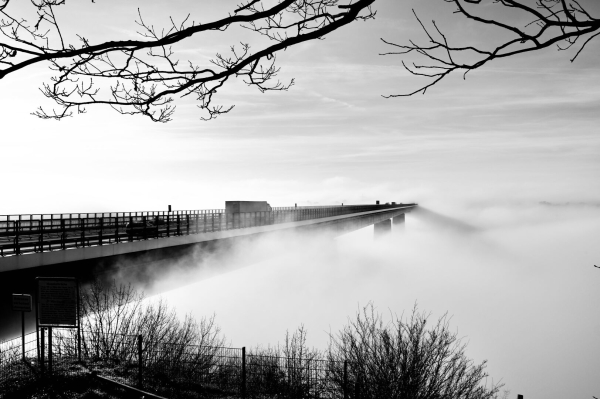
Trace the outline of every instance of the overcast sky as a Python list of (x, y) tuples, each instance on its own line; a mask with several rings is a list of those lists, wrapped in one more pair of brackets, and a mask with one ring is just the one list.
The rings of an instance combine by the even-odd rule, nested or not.
[[(279, 55), (282, 82), (295, 77), (297, 83), (287, 92), (260, 93), (238, 81), (220, 91), (217, 100), (224, 105), (236, 104), (234, 111), (211, 122), (202, 122), (194, 101), (178, 101), (173, 123), (157, 124), (143, 117), (122, 116), (107, 108), (89, 106), (88, 113), (58, 122), (39, 120), (28, 114), (41, 105), (50, 106), (37, 89), (48, 74), (44, 68), (27, 69), (0, 81), (3, 188), (12, 192), (2, 200), (2, 213), (15, 213), (159, 210), (171, 203), (176, 210), (221, 207), (226, 199), (267, 200), (274, 205), (391, 201), (444, 202), (455, 198), (472, 201), (494, 199), (537, 201), (600, 201), (600, 185), (596, 184), (600, 165), (598, 125), (598, 45), (593, 42), (574, 65), (568, 62), (573, 53), (552, 49), (489, 65), (467, 77), (454, 76), (426, 93), (412, 98), (383, 99), (380, 95), (407, 92), (424, 82), (403, 72), (399, 57), (377, 55), (389, 50), (379, 38), (400, 42), (426, 39), (411, 11), (413, 7), (425, 22), (434, 19), (452, 41), (484, 44), (494, 39), (494, 31), (482, 30), (451, 12), (454, 8), (438, 0), (419, 1), (377, 0), (377, 19), (347, 26), (321, 41), (302, 44)], [(103, 0), (93, 4), (81, 3), (63, 14), (72, 33), (81, 28), (93, 41), (133, 36), (137, 9), (120, 2)], [(167, 25), (169, 12), (180, 18), (188, 10), (195, 12), (191, 17), (204, 22), (228, 11), (229, 2), (179, 0), (175, 2), (144, 2), (141, 9), (146, 19), (157, 26)], [(244, 38), (231, 34), (181, 48), (182, 54), (200, 62)]]

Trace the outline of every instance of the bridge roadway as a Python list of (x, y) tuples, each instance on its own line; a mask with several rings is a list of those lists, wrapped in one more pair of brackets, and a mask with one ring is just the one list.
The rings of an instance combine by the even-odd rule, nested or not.
[(384, 232), (389, 229), (389, 220), (395, 217), (403, 222), (404, 214), (414, 208), (415, 204), (393, 204), (381, 205), (359, 205), (312, 207), (275, 208), (269, 212), (226, 213), (222, 210), (198, 211), (109, 213), (103, 214), (0, 216), (0, 272), (33, 268), (44, 266), (95, 260), (176, 247), (187, 247), (191, 245), (284, 231), (326, 230), (337, 235), (374, 224), (377, 232)]
[[(120, 283), (131, 283), (141, 290), (151, 289), (156, 281), (162, 281), (173, 269), (183, 276), (189, 276), (185, 270), (193, 270), (206, 258), (220, 259), (223, 264), (236, 268), (261, 260), (235, 256), (241, 249), (254, 247), (254, 240), (267, 236), (278, 237), (287, 234), (318, 232), (336, 236), (371, 225), (375, 226), (375, 235), (390, 231), (392, 217), (395, 224), (403, 225), (405, 215), (417, 204), (387, 204), (320, 207), (274, 208), (269, 212), (257, 212), (238, 214), (226, 214), (223, 210), (199, 211), (152, 212), (62, 215), (22, 215), (0, 216), (0, 340), (20, 335), (20, 313), (11, 311), (11, 293), (35, 294), (35, 276), (62, 276), (77, 277), (82, 285), (94, 280), (110, 281), (117, 277)], [(127, 223), (154, 220), (154, 234), (147, 229), (127, 234)], [(26, 331), (33, 331), (35, 327), (34, 311), (25, 315)], [(286, 246), (303, 245), (297, 240), (283, 240)]]

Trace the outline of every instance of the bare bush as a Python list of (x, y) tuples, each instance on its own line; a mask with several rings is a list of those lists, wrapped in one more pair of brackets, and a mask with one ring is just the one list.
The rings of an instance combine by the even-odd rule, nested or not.
[(154, 302), (145, 301), (144, 295), (136, 291), (131, 285), (107, 284), (95, 280), (82, 295), (81, 301), (82, 321), (82, 329), (89, 334), (91, 339), (105, 354), (114, 353), (127, 337), (142, 335), (144, 339), (144, 347), (146, 351), (156, 353), (148, 357), (153, 360), (167, 345), (170, 349), (170, 355), (182, 353), (184, 347), (222, 346), (224, 341), (216, 324), (213, 316), (207, 319), (202, 319), (199, 323), (187, 314), (183, 321), (179, 320), (174, 310), (161, 300)]
[(343, 362), (347, 361), (347, 378), (356, 382), (359, 393), (354, 390), (347, 392), (348, 397), (373, 398), (409, 398), (486, 399), (497, 398), (502, 385), (498, 383), (487, 386), (486, 361), (476, 364), (465, 355), (466, 344), (462, 343), (455, 333), (450, 331), (448, 318), (444, 315), (432, 327), (428, 327), (428, 315), (417, 311), (416, 306), (409, 319), (397, 318), (385, 325), (380, 314), (376, 313), (373, 305), (369, 304), (358, 313), (355, 320), (349, 322), (337, 336), (331, 335), (328, 357), (330, 361), (332, 381), (338, 386), (338, 390), (343, 392), (344, 371)]
[(274, 395), (285, 398), (298, 398), (319, 397), (325, 391), (322, 382), (324, 382), (327, 369), (327, 362), (320, 360), (323, 356), (322, 352), (313, 348), (309, 348), (306, 343), (307, 332), (303, 325), (293, 333), (286, 332), (285, 342), (283, 346), (263, 348), (258, 347), (250, 352), (247, 357), (247, 383), (251, 394)]
[[(146, 301), (143, 294), (138, 292), (130, 285), (120, 285), (114, 282), (108, 284), (95, 281), (82, 293), (81, 302), (82, 350), (84, 359), (116, 363), (133, 369), (138, 362), (137, 337), (143, 336), (142, 357), (146, 377), (151, 378), (157, 383), (171, 384), (176, 381), (189, 379), (200, 374), (206, 374), (218, 364), (217, 354), (219, 347), (223, 346), (224, 338), (214, 320), (214, 316), (197, 322), (188, 315), (181, 322), (174, 311), (162, 300), (154, 302)], [(68, 335), (57, 336), (57, 347), (67, 354), (75, 354), (76, 349), (75, 330)]]
[(258, 348), (248, 351), (244, 370), (240, 348), (223, 348), (223, 339), (212, 317), (197, 323), (188, 316), (182, 322), (164, 302), (144, 302), (144, 297), (130, 287), (95, 282), (82, 297), (85, 359), (113, 359), (120, 364), (125, 379), (137, 363), (136, 336), (144, 336), (143, 354), (144, 378), (153, 389), (171, 394), (185, 390), (234, 394), (245, 386), (248, 397), (311, 398), (315, 397), (350, 398), (497, 399), (503, 384), (487, 382), (486, 362), (477, 365), (465, 355), (466, 346), (450, 328), (446, 314), (433, 325), (428, 324), (429, 315), (418, 312), (416, 306), (409, 318), (396, 318), (386, 324), (370, 303), (336, 335), (332, 335), (327, 353), (308, 347), (306, 330), (302, 326), (293, 333), (286, 333), (284, 344), (276, 347)]

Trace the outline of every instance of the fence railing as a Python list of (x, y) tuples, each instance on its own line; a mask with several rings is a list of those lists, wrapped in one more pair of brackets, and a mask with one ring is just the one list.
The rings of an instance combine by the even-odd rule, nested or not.
[[(245, 348), (232, 348), (175, 344), (145, 340), (139, 335), (104, 334), (96, 332), (81, 332), (81, 355), (75, 330), (54, 330), (51, 340), (45, 340), (46, 347), (37, 345), (36, 333), (27, 334), (25, 358), (22, 357), (21, 338), (0, 343), (0, 391), (20, 381), (30, 381), (38, 375), (43, 375), (62, 376), (93, 372), (121, 383), (172, 398), (231, 397), (253, 398), (257, 397), (347, 399), (360, 397), (360, 387), (347, 362), (247, 352)], [(52, 352), (52, 368), (40, 366), (40, 359), (47, 359)], [(52, 350), (46, 346), (52, 341)], [(75, 367), (76, 363), (84, 367)]]
[(273, 208), (267, 212), (225, 213), (224, 209), (176, 211), (171, 212), (161, 211), (100, 213), (7, 215), (0, 215), (0, 257), (28, 254), (38, 252), (46, 252), (101, 245), (108, 245), (141, 240), (157, 239), (165, 237), (186, 235), (260, 226), (322, 218), (376, 210), (381, 210), (403, 206), (411, 207), (415, 204), (365, 205)]

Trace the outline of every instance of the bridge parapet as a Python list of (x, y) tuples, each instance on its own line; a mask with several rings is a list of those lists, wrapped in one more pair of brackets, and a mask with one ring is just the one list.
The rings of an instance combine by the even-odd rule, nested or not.
[(86, 213), (9, 215), (0, 215), (0, 257), (23, 255), (32, 253), (57, 251), (94, 246), (110, 245), (127, 242), (158, 239), (167, 237), (187, 235), (261, 226), (331, 217), (363, 212), (415, 206), (415, 204), (392, 204), (378, 205), (345, 205), (290, 207), (274, 207), (271, 211), (255, 212), (242, 212), (226, 214), (224, 209), (165, 211)]

